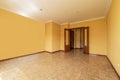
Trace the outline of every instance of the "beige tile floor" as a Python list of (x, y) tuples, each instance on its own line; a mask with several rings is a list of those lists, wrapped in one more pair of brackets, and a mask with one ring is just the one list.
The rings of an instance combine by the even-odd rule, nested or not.
[(111, 66), (106, 57), (102, 56), (92, 56), (83, 54), (78, 50), (74, 50), (68, 53), (60, 52), (52, 54), (48, 53), (44, 53), (36, 54), (24, 57), (13, 59), (5, 61), (0, 62), (0, 80), (119, 80), (119, 79), (114, 71)]

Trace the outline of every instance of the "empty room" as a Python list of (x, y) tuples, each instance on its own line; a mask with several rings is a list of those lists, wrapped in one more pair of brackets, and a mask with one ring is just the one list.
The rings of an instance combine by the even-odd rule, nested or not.
[(0, 0), (0, 80), (120, 80), (120, 0)]

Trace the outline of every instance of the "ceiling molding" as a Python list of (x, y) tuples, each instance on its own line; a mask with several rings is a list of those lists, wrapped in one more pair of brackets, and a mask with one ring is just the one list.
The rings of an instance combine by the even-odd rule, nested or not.
[(77, 21), (69, 23), (68, 22), (64, 23), (61, 24), (56, 22), (52, 20), (47, 21), (46, 23), (53, 22), (61, 25), (70, 24), (75, 24), (83, 22), (94, 21), (95, 20), (104, 19), (105, 17), (106, 16), (102, 17), (94, 18), (90, 19), (81, 21)]
[(106, 16), (102, 17), (94, 18), (90, 19), (81, 21), (72, 22), (69, 24), (75, 24), (83, 22), (94, 21), (95, 20), (104, 19), (105, 17)]
[(51, 20), (48, 21), (44, 23), (50, 23), (51, 22), (61, 25), (61, 24), (55, 21)]
[(112, 0), (109, 0), (109, 2), (107, 6), (106, 13), (105, 17), (106, 16), (107, 18), (107, 14), (108, 15), (112, 4)]
[(61, 25), (69, 24), (67, 21), (66, 23), (62, 23)]
[(45, 23), (55, 22), (52, 20), (48, 20), (50, 21), (46, 21)]

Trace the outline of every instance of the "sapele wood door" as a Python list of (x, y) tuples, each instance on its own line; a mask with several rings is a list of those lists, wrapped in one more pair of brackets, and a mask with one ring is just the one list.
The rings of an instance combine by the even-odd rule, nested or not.
[(70, 49), (74, 49), (74, 31), (71, 30), (70, 33)]
[(65, 29), (64, 34), (65, 38), (64, 36), (65, 40), (64, 38), (65, 42), (64, 40), (65, 43), (64, 44), (65, 48), (64, 46), (65, 50), (65, 52), (69, 52), (70, 50), (70, 29)]
[(83, 51), (85, 54), (89, 54), (89, 27), (84, 27), (83, 30)]

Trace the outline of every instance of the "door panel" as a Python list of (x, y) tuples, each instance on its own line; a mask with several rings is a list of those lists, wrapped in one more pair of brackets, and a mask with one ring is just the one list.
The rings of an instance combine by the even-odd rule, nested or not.
[(74, 49), (74, 31), (71, 30), (70, 33), (70, 48), (73, 49)]
[(69, 52), (70, 50), (70, 30), (69, 29), (65, 29), (65, 52)]
[(83, 46), (83, 52), (87, 54), (89, 54), (89, 27), (86, 27), (82, 30), (84, 30), (83, 33), (84, 38), (83, 36), (84, 39), (82, 40), (84, 40), (83, 43), (84, 48)]

